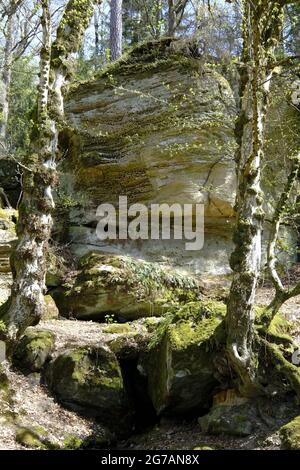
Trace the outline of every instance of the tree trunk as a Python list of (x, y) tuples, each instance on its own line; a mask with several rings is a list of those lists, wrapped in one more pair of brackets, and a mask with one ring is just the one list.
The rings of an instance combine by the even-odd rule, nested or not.
[(38, 136), (32, 143), (32, 153), (29, 158), (27, 164), (28, 171), (24, 171), (23, 182), (23, 196), (19, 209), (19, 220), (17, 226), (18, 243), (12, 259), (12, 264), (14, 279), (11, 298), (2, 311), (2, 320), (7, 324), (4, 336), (9, 348), (27, 327), (38, 322), (43, 314), (45, 305), (44, 301), (46, 269), (46, 257), (52, 226), (52, 214), (54, 206), (52, 191), (57, 181), (56, 158), (58, 151), (58, 138), (59, 132), (63, 125), (63, 114), (64, 110), (63, 91), (70, 77), (69, 67), (72, 56), (79, 51), (85, 31), (93, 14), (94, 0), (82, 0), (78, 6), (78, 0), (69, 0), (57, 31), (57, 37), (51, 47), (50, 26), (50, 17), (48, 5), (48, 0), (43, 0), (43, 45), (40, 64), (41, 69), (39, 89), (38, 108), (38, 120), (37, 124)]
[(110, 28), (110, 55), (111, 61), (117, 60), (122, 54), (122, 42), (123, 32), (122, 9), (122, 0), (111, 0), (111, 5)]
[(7, 22), (6, 37), (4, 52), (4, 60), (2, 76), (2, 84), (3, 88), (2, 97), (2, 105), (0, 125), (0, 142), (5, 149), (7, 146), (6, 140), (7, 134), (7, 127), (9, 115), (9, 96), (10, 90), (12, 69), (13, 55), (13, 39), (15, 20), (15, 12), (12, 11), (9, 15)]
[(271, 223), (271, 227), (267, 252), (268, 256), (268, 268), (271, 279), (275, 288), (275, 294), (274, 298), (266, 309), (261, 318), (261, 323), (267, 328), (285, 301), (299, 293), (299, 283), (292, 289), (285, 288), (277, 271), (277, 266), (276, 245), (278, 240), (280, 227), (291, 196), (292, 192), (299, 177), (300, 167), (300, 152), (293, 160), (291, 170), (283, 191), (277, 203), (273, 218)]
[(237, 220), (234, 236), (235, 249), (231, 257), (231, 267), (233, 271), (233, 279), (230, 292), (227, 310), (227, 350), (230, 362), (237, 374), (242, 384), (241, 389), (246, 396), (257, 392), (255, 360), (253, 353), (254, 321), (255, 317), (253, 307), (258, 278), (260, 273), (261, 253), (261, 237), (263, 216), (262, 205), (261, 180), (261, 163), (263, 155), (264, 133), (264, 128), (272, 71), (269, 62), (275, 47), (275, 39), (279, 31), (280, 11), (274, 14), (279, 6), (278, 2), (269, 2), (263, 0), (259, 5), (255, 5), (251, 2), (245, 2), (244, 25), (244, 65), (242, 74), (241, 95), (241, 109), (237, 127), (237, 134), (239, 138), (239, 149), (237, 157), (238, 169), (238, 185), (236, 206)]
[(99, 56), (100, 54), (100, 44), (99, 25), (99, 16), (97, 11), (95, 11), (94, 16), (94, 22), (95, 40), (95, 56)]
[(155, 39), (159, 39), (161, 36), (161, 30), (162, 12), (162, 0), (156, 0), (156, 5), (155, 24)]

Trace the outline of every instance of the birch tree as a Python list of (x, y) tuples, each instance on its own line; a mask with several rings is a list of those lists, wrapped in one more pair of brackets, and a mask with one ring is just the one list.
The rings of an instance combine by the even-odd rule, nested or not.
[(11, 80), (12, 71), (13, 55), (13, 48), (14, 42), (13, 42), (15, 22), (15, 16), (16, 12), (15, 9), (10, 9), (8, 12), (5, 36), (4, 59), (2, 74), (1, 73), (2, 82), (1, 105), (2, 103), (0, 126), (0, 140), (3, 148), (7, 147), (6, 146), (6, 142), (7, 128), (9, 113), (9, 95)]
[(122, 54), (123, 25), (122, 16), (122, 6), (123, 0), (111, 0), (111, 5), (110, 28), (110, 57), (111, 61), (117, 60)]
[(64, 124), (64, 91), (70, 80), (70, 71), (71, 59), (80, 49), (85, 31), (93, 14), (93, 7), (98, 2), (90, 0), (69, 0), (65, 8), (64, 13), (57, 29), (55, 41), (51, 42), (50, 17), (48, 0), (41, 1), (43, 12), (42, 18), (43, 36), (43, 47), (41, 51), (40, 66), (40, 76), (36, 133), (31, 144), (31, 152), (26, 162), (26, 168), (23, 175), (23, 196), (19, 209), (19, 218), (17, 226), (18, 241), (12, 260), (12, 265), (14, 280), (10, 299), (1, 309), (1, 320), (5, 323), (4, 336), (9, 348), (13, 344), (26, 327), (37, 323), (43, 315), (45, 307), (44, 301), (46, 268), (46, 255), (53, 222), (52, 215), (54, 205), (52, 191), (57, 181), (56, 160), (58, 153), (58, 135)]
[(284, 5), (291, 2), (280, 0), (275, 0), (271, 2), (267, 0), (244, 0), (243, 38), (244, 42), (241, 72), (240, 99), (240, 112), (236, 130), (239, 146), (236, 158), (237, 162), (237, 175), (238, 185), (236, 203), (237, 220), (234, 236), (235, 249), (231, 257), (231, 267), (233, 271), (233, 279), (230, 291), (227, 310), (227, 350), (230, 363), (240, 379), (242, 392), (248, 396), (259, 391), (256, 376), (256, 362), (253, 352), (254, 330), (254, 300), (261, 264), (261, 238), (263, 218), (261, 180), (261, 166), (264, 152), (265, 120), (267, 110), (270, 87), (276, 61), (275, 53), (282, 30)]
[(188, 0), (168, 0), (168, 36), (172, 37), (175, 36), (176, 31), (180, 25), (181, 21), (182, 21), (186, 6), (187, 6), (188, 2)]

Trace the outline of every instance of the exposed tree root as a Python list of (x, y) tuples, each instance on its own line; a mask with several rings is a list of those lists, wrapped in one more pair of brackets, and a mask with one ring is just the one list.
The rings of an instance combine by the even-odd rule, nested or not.
[(298, 367), (290, 363), (284, 356), (280, 351), (278, 345), (273, 344), (265, 339), (258, 337), (259, 343), (263, 345), (269, 355), (271, 360), (280, 374), (284, 375), (290, 384), (290, 385), (297, 395), (298, 403), (300, 403), (300, 371)]

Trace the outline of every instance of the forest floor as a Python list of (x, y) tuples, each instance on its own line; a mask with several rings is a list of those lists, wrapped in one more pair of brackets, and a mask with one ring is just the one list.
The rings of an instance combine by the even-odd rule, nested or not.
[(14, 371), (6, 364), (4, 364), (5, 372), (9, 380), (10, 388), (10, 397), (9, 401), (1, 400), (0, 423), (0, 450), (9, 449), (25, 449), (22, 445), (17, 442), (16, 437), (17, 432), (22, 428), (36, 430), (39, 435), (41, 428), (50, 443), (58, 447), (63, 447), (70, 438), (84, 440), (96, 436), (105, 436), (105, 431), (103, 427), (97, 424), (91, 419), (84, 418), (74, 412), (67, 410), (56, 402), (55, 400), (39, 382), (39, 378), (32, 374), (26, 377), (22, 373)]
[[(0, 449), (25, 449), (16, 440), (16, 434), (20, 427), (43, 428), (47, 433), (47, 439), (59, 447), (64, 447), (67, 436), (74, 436), (81, 440), (91, 437), (105, 437), (105, 429), (92, 420), (81, 416), (75, 412), (67, 410), (57, 403), (44, 386), (39, 383), (39, 377), (32, 374), (26, 377), (21, 373), (11, 369), (7, 364), (3, 364), (9, 380), (11, 393), (9, 401), (1, 401), (0, 416)], [(164, 450), (173, 449), (183, 449), (190, 450), (205, 447), (216, 449), (280, 449), (280, 442), (278, 431), (280, 425), (272, 432), (258, 432), (246, 438), (238, 438), (217, 436), (215, 437), (202, 434), (196, 420), (181, 420), (162, 418), (159, 423), (139, 434), (135, 434), (128, 439), (117, 443), (114, 448), (119, 450), (126, 449)], [(86, 321), (86, 332), (79, 328), (79, 322), (73, 321), (59, 322), (51, 321), (51, 326), (55, 329), (54, 322), (57, 326), (57, 332), (64, 342), (62, 329), (63, 324), (67, 325), (68, 342), (71, 336), (77, 344), (88, 339), (92, 343), (97, 338), (99, 342), (99, 326)], [(295, 320), (300, 317), (300, 296), (286, 302), (282, 310), (288, 320)], [(269, 287), (258, 288), (256, 299), (257, 305), (264, 305), (268, 304), (273, 295), (273, 289)], [(300, 337), (300, 330), (295, 329), (293, 336), (297, 341)]]

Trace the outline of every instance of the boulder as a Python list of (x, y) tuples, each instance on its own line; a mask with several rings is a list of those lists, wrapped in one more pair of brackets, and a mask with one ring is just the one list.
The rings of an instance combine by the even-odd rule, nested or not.
[(133, 411), (130, 405), (123, 381), (121, 369), (115, 355), (106, 347), (99, 346), (97, 347), (92, 347), (72, 349), (67, 350), (57, 356), (50, 364), (47, 371), (46, 378), (49, 387), (55, 394), (60, 402), (71, 408), (97, 418), (103, 423), (107, 424), (110, 430), (116, 431), (120, 434), (129, 432), (133, 425)]
[(259, 428), (258, 423), (258, 418), (252, 404), (247, 403), (235, 406), (227, 405), (229, 406), (220, 405), (214, 406), (209, 413), (198, 420), (202, 432), (206, 434), (219, 435), (227, 435), (240, 437), (244, 437), (250, 435)]
[(13, 358), (14, 365), (16, 365), (22, 370), (26, 372), (38, 372), (42, 369), (54, 348), (55, 344), (55, 339), (54, 334), (46, 330), (37, 330), (33, 328), (28, 328), (23, 336), (17, 345)]
[[(232, 244), (230, 240), (234, 213), (235, 183), (234, 157), (235, 143), (234, 129), (236, 114), (236, 104), (230, 84), (214, 64), (203, 58), (195, 57), (177, 41), (165, 40), (138, 47), (130, 54), (111, 66), (92, 81), (75, 87), (68, 96), (65, 108), (70, 130), (62, 135), (62, 145), (69, 149), (59, 190), (58, 211), (64, 206), (69, 225), (68, 240), (73, 251), (79, 257), (93, 249), (124, 255), (130, 255), (150, 261), (181, 267), (191, 272), (222, 273), (229, 272), (228, 259)], [(117, 204), (120, 195), (128, 197), (128, 204), (142, 203), (148, 206), (152, 203), (204, 203), (206, 219), (205, 248), (195, 254), (185, 250), (185, 242), (181, 240), (139, 240), (101, 241), (97, 239), (95, 227), (97, 223), (96, 210), (101, 203)]]
[(219, 345), (224, 341), (224, 328), (223, 321), (226, 310), (226, 306), (220, 302), (203, 301), (189, 303), (170, 314), (160, 324), (150, 343), (150, 349), (139, 365), (140, 371), (148, 376), (148, 390), (157, 414), (184, 414), (191, 411), (208, 407), (212, 398), (212, 393), (218, 382), (215, 373), (214, 357)]
[(166, 312), (170, 305), (197, 299), (201, 296), (199, 283), (193, 277), (174, 272), (169, 269), (163, 269), (157, 264), (124, 256), (108, 255), (102, 255), (96, 252), (88, 254), (81, 258), (79, 268), (72, 279), (69, 279), (67, 284), (51, 292), (62, 316), (97, 320), (111, 317), (120, 321), (126, 321), (149, 316), (159, 316)]
[[(57, 210), (57, 222), (66, 221), (63, 230), (72, 251), (78, 258), (92, 250), (130, 256), (166, 265), (199, 275), (219, 276), (229, 274), (229, 257), (232, 251), (232, 232), (235, 220), (234, 209), (236, 186), (235, 152), (236, 146), (235, 127), (237, 108), (233, 89), (237, 84), (232, 82), (232, 75), (227, 65), (208, 57), (201, 57), (181, 40), (163, 39), (138, 46), (129, 54), (99, 73), (93, 80), (73, 87), (66, 99), (65, 110), (69, 128), (61, 134), (61, 143), (69, 156), (65, 160), (58, 193)], [(128, 197), (128, 204), (143, 203), (151, 210), (151, 203), (203, 203), (205, 209), (204, 248), (198, 252), (186, 251), (184, 240), (98, 240), (96, 233), (97, 218), (96, 209), (101, 203), (111, 203), (117, 207), (119, 195)], [(299, 131), (298, 113), (287, 104), (283, 94), (288, 86), (281, 83), (274, 85), (272, 108), (268, 114), (266, 144), (266, 163), (263, 174), (264, 186), (268, 196), (264, 209), (270, 214), (285, 182), (289, 156), (298, 151), (295, 136)], [(289, 227), (283, 227), (280, 236), (282, 246), (296, 246), (297, 233)], [(295, 261), (295, 255), (281, 249), (283, 266)], [(277, 159), (278, 147), (287, 158), (285, 166)], [(265, 223), (264, 238), (268, 239), (269, 224)], [(277, 118), (280, 113), (280, 126)]]
[(299, 450), (300, 448), (300, 416), (297, 416), (297, 417), (287, 424), (280, 429), (280, 436), (282, 444), (282, 445), (285, 449), (292, 450)]

